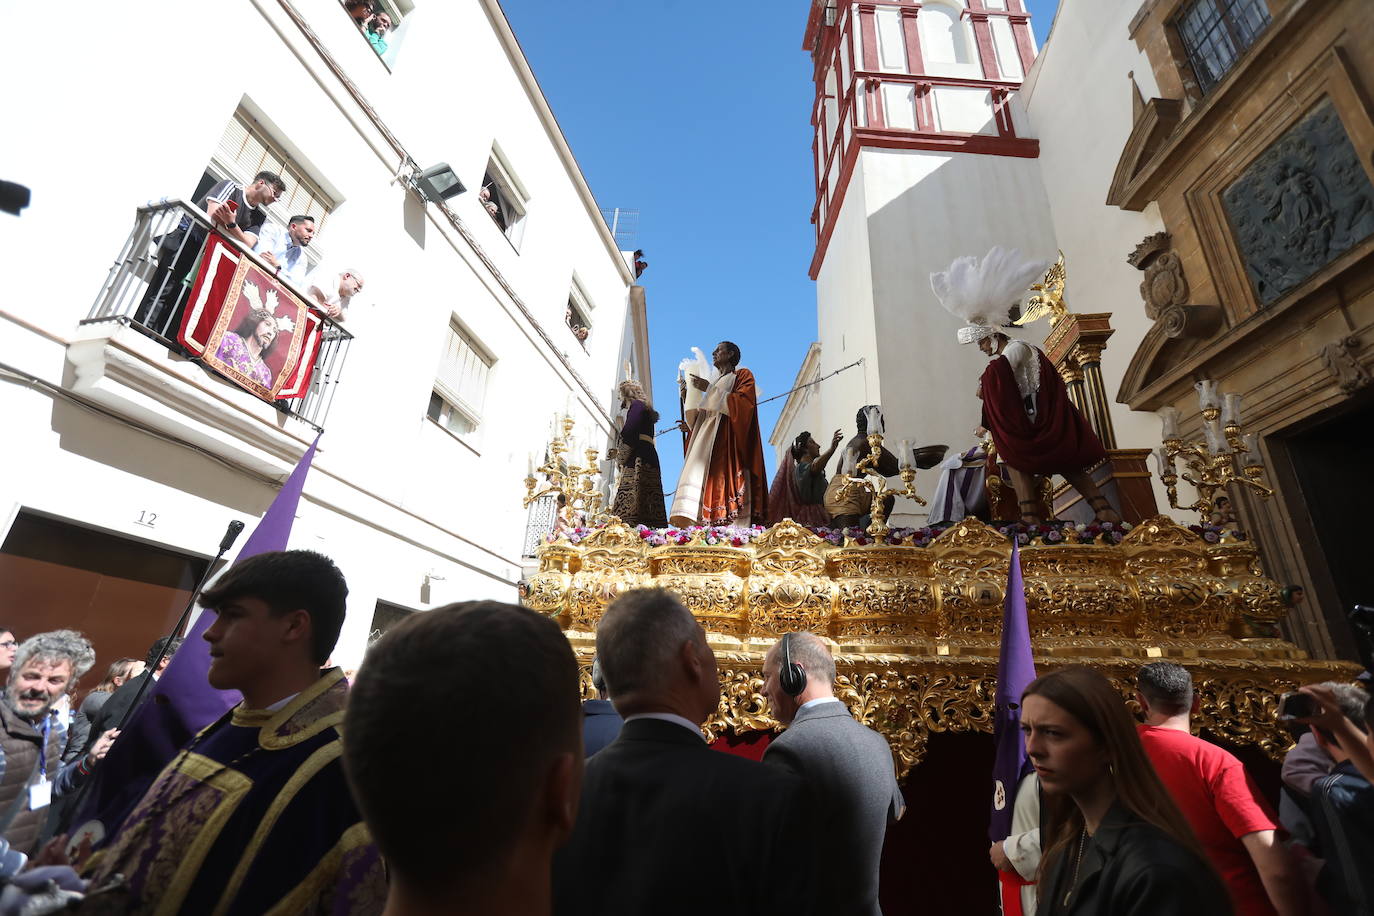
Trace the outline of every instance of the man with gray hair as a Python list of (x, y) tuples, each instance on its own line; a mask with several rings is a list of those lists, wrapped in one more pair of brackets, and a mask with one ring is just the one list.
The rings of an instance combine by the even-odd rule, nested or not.
[(772, 774), (759, 763), (708, 748), (700, 727), (720, 706), (720, 689), (715, 657), (697, 620), (677, 598), (661, 588), (629, 591), (609, 606), (597, 628), (597, 653), (614, 706), (626, 719), (619, 738), (586, 763), (581, 806), (572, 838), (554, 859), (554, 913), (635, 916), (643, 914), (808, 914), (815, 905), (811, 892), (813, 845), (811, 808), (802, 780), (790, 774)]
[[(65, 733), (52, 727), (51, 708), (94, 663), (95, 653), (87, 639), (75, 630), (57, 630), (32, 636), (19, 645), (0, 706), (0, 833), (10, 850), (32, 856), (53, 795), (64, 795), (84, 782), (94, 764), (104, 756), (117, 732), (110, 730), (94, 741), (85, 756), (63, 766), (61, 759)], [(7, 866), (23, 860), (5, 854), (0, 870), (7, 877), (11, 872)]]
[(816, 909), (820, 913), (862, 916), (879, 916), (879, 865), (887, 825), (902, 816), (906, 806), (896, 779), (892, 752), (884, 736), (854, 720), (846, 706), (832, 692), (837, 670), (828, 645), (814, 634), (803, 632), (785, 634), (765, 656), (763, 692), (775, 717), (789, 728), (769, 744), (762, 761), (777, 772), (800, 775), (809, 785), (817, 813), (817, 858), (826, 865), (817, 872)]
[(624, 722), (610, 700), (599, 658), (594, 658), (591, 673), (592, 683), (598, 694), (597, 698), (583, 701), (582, 705), (584, 717), (583, 726), (584, 754), (589, 758), (616, 739)]

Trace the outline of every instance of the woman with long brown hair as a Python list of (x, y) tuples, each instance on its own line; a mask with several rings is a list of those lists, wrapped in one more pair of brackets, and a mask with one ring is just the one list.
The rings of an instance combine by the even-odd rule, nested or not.
[(1037, 772), (1045, 797), (1038, 916), (1193, 914), (1220, 916), (1233, 912), (1224, 886), (1206, 859), (1185, 818), (1174, 804), (1145, 754), (1123, 698), (1104, 676), (1089, 668), (1075, 665), (1035, 679), (1022, 694), (1021, 720), (1028, 755)]
[(146, 665), (143, 660), (125, 656), (112, 663), (104, 678), (85, 698), (80, 706), (80, 712), (91, 720), (116, 689), (141, 672)]

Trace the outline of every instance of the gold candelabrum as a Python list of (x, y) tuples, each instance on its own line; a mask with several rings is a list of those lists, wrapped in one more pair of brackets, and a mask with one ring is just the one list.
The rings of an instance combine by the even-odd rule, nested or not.
[[(583, 449), (586, 464), (580, 466), (572, 463), (572, 456), (578, 449), (572, 435), (576, 422), (570, 415), (555, 418), (552, 438), (547, 446), (542, 464), (536, 466), (534, 457), (530, 456), (528, 474), (524, 481), (528, 493), (522, 502), (523, 508), (547, 496), (564, 496), (568, 508), (582, 511), (589, 525), (604, 522), (606, 517), (603, 511), (603, 496), (597, 484), (600, 475), (598, 450), (590, 446)], [(539, 477), (544, 479), (541, 488)]]
[[(1219, 492), (1234, 484), (1250, 488), (1263, 498), (1270, 498), (1275, 491), (1262, 481), (1265, 470), (1257, 433), (1244, 433), (1240, 415), (1240, 395), (1231, 392), (1219, 397), (1215, 380), (1204, 380), (1197, 383), (1204, 433), (1204, 441), (1185, 441), (1179, 430), (1180, 410), (1171, 406), (1159, 410), (1163, 426), (1163, 447), (1156, 451), (1155, 456), (1161, 479), (1165, 486), (1171, 507), (1199, 513), (1204, 524), (1211, 520)], [(1180, 477), (1195, 488), (1198, 497), (1191, 505), (1181, 506), (1177, 499), (1177, 483)], [(1185, 466), (1181, 474), (1176, 468), (1176, 461), (1181, 458)]]
[(867, 434), (870, 454), (857, 462), (838, 494), (842, 500), (857, 491), (868, 491), (872, 498), (870, 511), (872, 522), (865, 531), (879, 544), (885, 543), (890, 528), (886, 523), (887, 514), (884, 503), (888, 496), (909, 498), (924, 506), (928, 503), (917, 494), (914, 485), (916, 469), (910, 462), (912, 453), (908, 443), (904, 441), (901, 448), (902, 457), (899, 473), (904, 485), (900, 490), (886, 487), (886, 479), (878, 469), (883, 450), (883, 434), (875, 432)]

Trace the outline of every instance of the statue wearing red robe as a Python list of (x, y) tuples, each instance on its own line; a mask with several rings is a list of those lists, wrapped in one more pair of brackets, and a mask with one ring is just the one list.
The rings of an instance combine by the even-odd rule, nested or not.
[[(1064, 382), (1043, 352), (1024, 343), (1016, 342), (1008, 346), (1026, 347), (1038, 362), (1038, 390), (1023, 395), (1008, 355), (993, 356), (980, 381), (982, 400), (982, 425), (990, 431), (1000, 457), (1009, 467), (1034, 475), (1062, 474), (1085, 470), (1106, 458), (1106, 452), (1099, 438), (1070, 399)], [(1027, 409), (1028, 398), (1034, 405), (1034, 417)]]
[(686, 444), (686, 457), (670, 514), (672, 525), (747, 525), (767, 522), (768, 489), (757, 409), (756, 386), (751, 370), (736, 367), (739, 349), (723, 341), (713, 355), (722, 374), (707, 390), (700, 409), (690, 412), (689, 438)]

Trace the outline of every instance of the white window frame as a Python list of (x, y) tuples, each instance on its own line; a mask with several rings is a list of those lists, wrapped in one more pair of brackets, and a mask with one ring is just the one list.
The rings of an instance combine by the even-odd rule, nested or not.
[[(481, 399), (483, 403), (473, 404), (456, 389), (455, 384), (458, 380), (447, 380), (441, 374), (447, 353), (448, 340), (446, 336), (440, 365), (436, 371), (429, 403), (426, 408), (426, 417), (456, 437), (465, 438), (478, 433), (482, 426), (485, 398), (492, 385), (492, 378), (497, 361), (490, 349), (455, 315), (450, 318), (448, 331), (462, 340), (478, 361), (485, 364), (486, 371), (482, 381)], [(451, 425), (455, 416), (471, 427), (466, 430), (456, 430)], [(431, 415), (436, 397), (442, 402), (438, 417)]]
[(501, 227), (494, 217), (490, 217), (519, 253), (528, 217), (530, 195), (518, 178), (498, 144), (493, 143), (483, 178), (483, 187), (490, 185), (494, 195), (499, 195), (498, 202), (507, 216), (505, 228)]
[[(574, 314), (581, 317), (582, 326), (588, 330), (588, 339), (594, 328), (592, 316), (595, 306), (587, 294), (576, 273), (574, 272), (570, 286), (567, 304), (573, 310)], [(578, 340), (573, 333), (573, 339), (579, 343), (583, 350), (587, 351), (587, 341)], [(565, 321), (571, 335), (572, 333), (571, 324)]]

